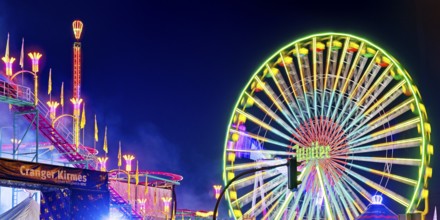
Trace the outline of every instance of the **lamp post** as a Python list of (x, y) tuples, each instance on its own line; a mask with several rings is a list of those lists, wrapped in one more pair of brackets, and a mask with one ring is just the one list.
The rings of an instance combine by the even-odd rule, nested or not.
[[(39, 70), (39, 60), (42, 56), (43, 55), (37, 52), (33, 52), (28, 54), (32, 61), (32, 70), (34, 77), (34, 104), (37, 105), (38, 103), (38, 77), (37, 73)], [(11, 78), (12, 79), (13, 75)]]
[(99, 157), (97, 158), (98, 160), (100, 165), (100, 169), (102, 172), (106, 172), (106, 163), (108, 159), (108, 157)]
[(147, 199), (145, 198), (141, 199), (139, 199), (137, 200), (140, 207), (140, 211), (143, 218), (144, 219), (146, 215), (145, 208), (145, 206)]
[(132, 155), (123, 155), (123, 157), (126, 163), (126, 170), (127, 172), (131, 172), (132, 168), (131, 163), (133, 159), (134, 161), (135, 157)]
[(55, 101), (48, 101), (47, 104), (48, 105), (50, 110), (49, 109), (50, 113), (50, 118), (52, 121), (53, 122), (56, 118), (56, 110), (59, 105), (59, 103)]
[(220, 191), (222, 187), (221, 185), (214, 185), (213, 187), (215, 191), (215, 198), (218, 199), (220, 195)]
[(166, 216), (166, 219), (168, 219), (168, 215), (170, 210), (170, 205), (172, 198), (170, 197), (162, 197), (162, 200), (164, 204), (164, 212)]

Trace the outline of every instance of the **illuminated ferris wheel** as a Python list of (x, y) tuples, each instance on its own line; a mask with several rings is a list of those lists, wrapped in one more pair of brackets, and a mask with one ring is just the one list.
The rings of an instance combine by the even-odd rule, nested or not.
[(282, 48), (263, 63), (245, 86), (232, 113), (225, 142), (223, 177), (225, 185), (238, 174), (253, 169), (286, 163), (286, 158), (295, 156), (300, 163), (298, 180), (303, 181), (294, 192), (287, 188), (287, 167), (281, 167), (255, 172), (231, 184), (226, 194), (231, 211), (236, 219), (353, 219), (363, 213), (374, 195), (382, 195), (386, 204), (398, 213), (411, 212), (427, 211), (428, 181), (433, 172), (429, 165), (433, 147), (430, 143), (430, 123), (421, 96), (411, 77), (398, 61), (385, 51), (369, 41), (352, 35), (336, 33), (323, 33), (302, 38)]

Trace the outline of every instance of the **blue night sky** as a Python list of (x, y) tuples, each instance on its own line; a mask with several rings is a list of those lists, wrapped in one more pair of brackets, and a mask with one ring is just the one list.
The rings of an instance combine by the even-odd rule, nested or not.
[[(134, 153), (143, 169), (167, 171), (183, 175), (184, 179), (177, 190), (178, 207), (199, 210), (212, 210), (215, 204), (212, 185), (221, 183), (223, 144), (227, 125), (231, 112), (240, 92), (256, 68), (271, 54), (286, 44), (300, 37), (316, 32), (329, 31), (351, 33), (370, 40), (394, 55), (412, 75), (422, 94), (432, 126), (432, 142), (436, 147), (439, 121), (439, 102), (436, 93), (440, 79), (438, 63), (440, 58), (438, 37), (440, 30), (439, 2), (434, 0), (426, 1), (389, 1), (365, 2), (362, 6), (355, 2), (331, 1), (314, 5), (306, 5), (281, 1), (129, 1), (26, 1), (0, 1), (0, 48), (4, 48), (7, 32), (11, 33), (11, 53), (18, 58), (22, 37), (24, 37), (26, 50), (37, 49), (43, 53), (41, 77), (41, 90), (45, 91), (49, 67), (53, 70), (54, 96), (58, 97), (61, 81), (65, 82), (67, 98), (71, 96), (72, 73), (72, 45), (74, 40), (71, 25), (73, 19), (81, 19), (84, 24), (82, 45), (83, 49), (83, 74), (82, 95), (85, 100), (87, 111), (86, 144), (93, 145), (93, 115), (97, 114), (101, 141), (98, 145), (101, 150), (105, 124), (109, 128), (110, 167), (116, 167), (117, 141), (122, 140), (123, 153)], [(434, 160), (434, 176), (431, 182), (431, 206), (440, 204), (440, 188), (433, 187), (439, 182), (436, 172), (439, 160)], [(220, 212), (226, 213), (226, 202)]]

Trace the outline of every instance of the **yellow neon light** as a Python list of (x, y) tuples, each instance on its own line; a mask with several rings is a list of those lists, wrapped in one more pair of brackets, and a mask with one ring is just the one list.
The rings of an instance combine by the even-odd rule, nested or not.
[(196, 216), (203, 217), (204, 217), (204, 218), (213, 216), (213, 211), (205, 212), (196, 211)]
[(316, 168), (320, 185), (321, 188), (324, 195), (325, 205), (328, 218), (328, 219), (332, 220), (333, 218), (330, 208), (329, 202), (327, 198), (327, 193), (326, 193), (323, 181), (321, 174), (321, 171), (319, 165), (317, 165)]

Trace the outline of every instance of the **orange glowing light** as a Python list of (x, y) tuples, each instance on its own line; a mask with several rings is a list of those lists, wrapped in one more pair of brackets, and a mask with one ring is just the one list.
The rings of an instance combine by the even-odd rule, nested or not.
[(139, 199), (137, 200), (139, 204), (140, 207), (140, 211), (143, 212), (145, 211), (145, 206), (147, 199), (145, 198), (141, 199)]
[(215, 198), (218, 199), (220, 195), (220, 191), (222, 187), (221, 185), (215, 185), (213, 186), (215, 190)]
[(75, 20), (75, 22), (74, 20), (72, 24), (74, 35), (76, 40), (79, 40), (80, 39), (83, 27), (83, 23), (79, 20)]
[(170, 207), (171, 199), (173, 198), (169, 197), (162, 197), (162, 200), (164, 204), (164, 212), (168, 212)]
[(106, 170), (106, 163), (108, 159), (108, 157), (99, 157), (97, 158), (98, 160), (100, 165), (101, 171), (105, 172)]
[(201, 211), (197, 211), (196, 214), (196, 216), (205, 218), (213, 216), (213, 211), (205, 212)]
[(50, 118), (52, 121), (55, 120), (56, 116), (56, 109), (59, 105), (59, 103), (55, 101), (48, 101), (47, 104), (49, 106), (50, 112)]
[(12, 76), (13, 72), (12, 69), (12, 65), (15, 60), (16, 59), (12, 57), (8, 57), (6, 56), (1, 59), (4, 61), (6, 69), (6, 75), (8, 76)]
[(123, 155), (123, 157), (126, 163), (126, 171), (129, 172), (133, 169), (132, 168), (131, 163), (133, 159), (134, 161), (135, 157), (132, 155)]
[(37, 52), (32, 52), (27, 55), (31, 58), (32, 62), (32, 71), (36, 73), (39, 71), (39, 60), (42, 56), (43, 55)]

